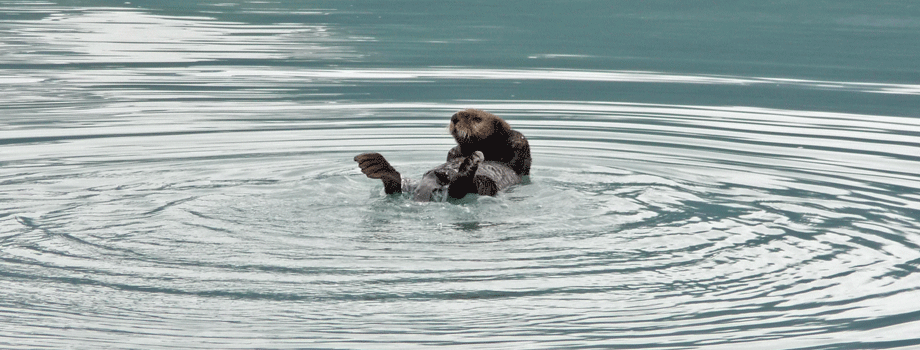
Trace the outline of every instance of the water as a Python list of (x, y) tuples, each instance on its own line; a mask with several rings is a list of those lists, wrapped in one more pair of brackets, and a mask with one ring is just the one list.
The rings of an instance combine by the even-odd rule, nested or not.
[[(773, 2), (715, 5), (704, 2), (404, 2), (189, 2), (161, 5), (142, 2), (21, 2), (0, 4), (0, 334), (0, 348), (427, 348), (444, 345), (467, 348), (903, 348), (920, 346), (920, 113), (920, 6), (910, 2)], [(452, 112), (473, 107), (499, 114), (530, 139), (534, 160), (531, 181), (494, 197), (469, 197), (458, 203), (416, 203), (404, 197), (385, 197), (380, 182), (364, 178), (351, 158), (361, 152), (380, 151), (406, 176), (417, 176), (442, 161), (453, 143), (445, 127)]]

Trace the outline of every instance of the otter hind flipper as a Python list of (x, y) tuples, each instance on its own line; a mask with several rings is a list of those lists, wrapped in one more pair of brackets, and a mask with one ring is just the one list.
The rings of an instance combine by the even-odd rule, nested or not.
[(359, 166), (364, 174), (370, 178), (379, 179), (387, 175), (394, 174), (392, 173), (399, 174), (380, 153), (364, 153), (354, 157), (354, 160), (359, 163)]
[(386, 194), (401, 193), (402, 181), (400, 173), (396, 171), (382, 155), (378, 153), (364, 153), (354, 157), (354, 159), (358, 164), (362, 171), (368, 178), (379, 179), (383, 182)]

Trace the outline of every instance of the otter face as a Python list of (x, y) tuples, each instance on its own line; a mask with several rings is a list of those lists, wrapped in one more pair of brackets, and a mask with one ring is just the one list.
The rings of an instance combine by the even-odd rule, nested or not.
[(451, 134), (458, 144), (472, 144), (483, 140), (495, 133), (496, 121), (500, 121), (501, 119), (486, 112), (475, 110), (466, 110), (455, 113), (451, 118), (450, 129)]

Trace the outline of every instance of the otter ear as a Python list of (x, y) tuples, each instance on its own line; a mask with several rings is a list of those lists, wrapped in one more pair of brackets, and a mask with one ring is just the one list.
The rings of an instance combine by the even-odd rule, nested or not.
[(493, 132), (500, 133), (505, 133), (508, 129), (509, 131), (510, 127), (506, 122), (499, 118), (495, 118), (493, 121)]

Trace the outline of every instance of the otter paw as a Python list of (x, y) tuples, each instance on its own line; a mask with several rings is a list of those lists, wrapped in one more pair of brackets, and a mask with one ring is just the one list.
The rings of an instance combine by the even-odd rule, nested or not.
[(459, 175), (458, 171), (454, 169), (438, 169), (433, 172), (435, 176), (439, 185), (446, 185), (451, 183), (456, 180)]
[(480, 151), (475, 151), (471, 156), (472, 161), (477, 164), (482, 162), (483, 160), (484, 162), (484, 154)]
[(466, 177), (464, 176), (469, 176), (475, 173), (482, 162), (484, 158), (482, 152), (476, 151), (470, 156), (464, 159), (458, 168), (459, 176)]

